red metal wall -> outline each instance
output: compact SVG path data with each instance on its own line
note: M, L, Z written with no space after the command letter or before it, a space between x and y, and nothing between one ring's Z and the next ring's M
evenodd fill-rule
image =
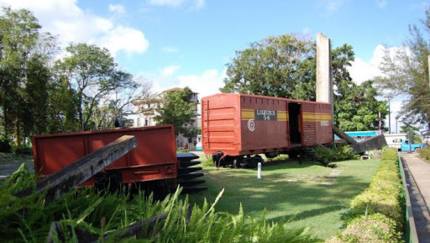
M241 150L240 154L244 154L258 152L258 153L284 149L285 151L289 145L289 135L287 119L287 101L269 97L257 96L244 95L240 96L241 114Z
M203 149L205 153L212 154L222 151L224 154L233 156L260 153L274 151L284 151L290 149L293 145L290 140L290 120L288 106L289 103L293 103L297 107L297 113L293 113L296 117L298 130L300 133L300 143L293 146L314 146L317 144L327 144L333 142L331 104L271 97L237 94L217 94L202 99L202 133Z
M106 168L106 171L115 170L121 170L124 183L172 178L176 178L177 172L177 164L174 129L172 125L166 126L144 127L138 128L107 130L103 131L85 132L61 134L36 136L32 137L34 161L36 174L40 172L45 176L56 172L66 167L77 160L94 151L106 145L124 135L134 135L138 144L138 146ZM90 178L90 182L94 181Z
M202 99L202 147L206 153L214 154L220 151L228 151L229 154L236 154L241 150L240 143L241 139L240 120L240 96L233 94L216 94Z
M332 114L331 105L329 104L313 102L303 102L302 104L303 130L302 145L307 146L313 146L319 144L327 144L333 142L332 119Z

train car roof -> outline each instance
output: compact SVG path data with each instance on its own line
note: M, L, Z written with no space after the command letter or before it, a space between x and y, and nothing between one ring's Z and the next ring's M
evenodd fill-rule
M289 102L300 103L305 103L316 104L314 103L321 104L329 104L331 103L323 102L311 101L301 100L288 98L276 97L268 96L256 95L248 94L230 93L219 93L217 94L216 94L208 96L202 98L202 100L208 98L218 96L236 96L245 97L256 98L269 99L280 100Z

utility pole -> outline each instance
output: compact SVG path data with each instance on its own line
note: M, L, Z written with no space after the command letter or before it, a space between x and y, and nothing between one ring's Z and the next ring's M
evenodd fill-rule
M396 133L398 133L398 119L396 119Z
M388 108L389 123L389 129L388 133L391 134L391 115L390 104L391 100L389 100L389 108L388 106L389 110Z
M388 106L389 104L388 111L388 119L389 117L388 121L389 119L388 128L389 128L388 133L391 134L391 100L393 97L393 95L391 94L387 96L388 100Z
M428 65L429 79L429 90L430 88L430 55L428 55Z

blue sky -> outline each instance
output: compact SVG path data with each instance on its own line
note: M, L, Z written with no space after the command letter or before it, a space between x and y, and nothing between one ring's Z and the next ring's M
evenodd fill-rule
M182 87L187 85L202 96L213 94L222 86L225 73L225 66L235 55L235 51L247 48L251 42L259 41L269 36L294 33L315 38L319 31L331 39L333 48L346 43L352 45L356 55L356 60L350 70L354 80L359 83L380 73L377 68L385 44L394 48L400 46L408 36L408 24L419 24L430 1L416 0L312 0L293 1L279 0L254 1L250 0L148 0L134 1L128 0L112 1L90 0L84 1L56 0L0 0L0 5L9 5L13 8L26 8L33 11L45 30L59 36L59 40L63 46L70 42L84 42L94 44L108 48L115 57L120 66L140 79L151 81L155 90L159 91L177 86ZM394 100L393 111L399 108L400 100Z

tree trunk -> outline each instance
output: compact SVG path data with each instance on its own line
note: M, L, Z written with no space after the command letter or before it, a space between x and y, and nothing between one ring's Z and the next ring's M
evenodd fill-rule
M7 115L7 102L6 98L5 98L3 106L4 123L4 136L7 140L8 136L8 130Z
M20 128L19 118L16 118L16 140L17 148L20 148L21 147L21 143Z

